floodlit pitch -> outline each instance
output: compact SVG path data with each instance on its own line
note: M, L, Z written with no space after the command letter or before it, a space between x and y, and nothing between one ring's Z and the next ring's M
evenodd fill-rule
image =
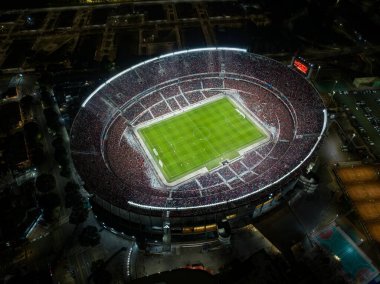
M167 184L174 184L202 172L209 171L219 166L225 161L230 161L238 157L244 152L268 140L269 136L266 130L238 104L225 96L215 99L162 119L137 128L136 133L159 175L164 177Z

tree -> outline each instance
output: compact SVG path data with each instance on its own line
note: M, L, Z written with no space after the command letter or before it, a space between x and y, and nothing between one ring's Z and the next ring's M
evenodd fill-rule
M49 174L42 174L37 177L35 185L39 192L46 193L50 191L55 189L56 185L56 181L54 176Z
M71 181L67 182L67 183L64 188L65 193L79 192L80 187L79 186L77 183Z
M45 71L43 73L42 71L39 81L42 85L51 85L53 81L53 76L51 72ZM45 87L44 90L46 90Z
M6 237L11 236L16 231L15 228L23 221L25 217L28 209L24 207L20 199L12 194L11 188L5 188L0 201L0 230L2 230L3 236L1 237Z
M72 211L69 218L69 222L72 224L79 224L83 222L87 219L88 215L88 210L89 209L85 208L85 204L83 196L81 195L79 191L79 187L76 183L72 182L68 182L64 188L65 192L65 207L68 208L72 207Z
M68 157L68 153L66 149L63 145L57 145L55 148L55 152L54 156L56 160L60 165L64 166L68 166L69 162Z
M63 143L64 141L61 135L59 133L57 136L52 142L53 147L57 148L58 147L62 146L63 148Z
M33 122L29 122L24 125L24 132L27 140L30 145L32 146L40 142L42 138L42 133L38 124L37 123L32 121Z
M103 259L99 259L94 261L93 260L91 267L91 272L95 272L97 270L102 268L103 266L104 268L105 263Z
M100 236L98 232L98 229L94 226L88 226L84 228L79 236L79 243L83 246L93 246L91 247L98 245L100 242Z
M72 224L78 225L78 224L82 223L87 220L88 214L88 210L84 207L84 203L82 201L81 203L72 207L72 211L69 217L69 222Z
M108 284L112 282L112 275L109 271L104 268L101 269L96 271L95 271L93 275L93 280L95 284Z
M40 196L38 201L39 205L39 206L43 211L43 218L47 221L53 221L55 216L54 217L54 212L56 208L60 206L60 199L58 195L58 194L50 192L50 193L45 194Z
M58 157L57 161L62 168L67 168L69 167L69 163L70 163L68 156L58 155ZM66 170L68 169L64 169Z
M69 166L67 165L62 165L62 168L60 172L60 175L63 177L69 178L71 175L71 170Z
M42 164L44 162L45 158L44 151L43 152L43 147L40 147L36 146L31 149L29 153L30 155L30 159L32 164L37 166Z
M47 108L43 110L46 119L47 125L48 127L53 129L54 130L58 130L61 125L59 118L59 114L53 109L51 108Z
M92 262L91 271L93 272L92 277L94 283L98 284L106 284L111 283L112 279L112 274L108 271L105 268L105 263L103 259L99 259L97 260Z
M46 90L42 90L40 94L41 94L41 99L45 107L51 107L53 104L54 103L53 98L52 98L50 93Z
M28 95L24 96L20 101L20 105L24 111L28 112L32 110L31 109L34 103L34 98L32 96Z
M51 210L59 206L60 204L60 199L57 193L50 192L50 193L45 194L40 196L38 200L39 200L39 207L45 210Z
M84 203L84 200L79 191L79 187L76 183L72 182L68 182L65 187L64 189L65 191L65 207L68 208L74 207Z

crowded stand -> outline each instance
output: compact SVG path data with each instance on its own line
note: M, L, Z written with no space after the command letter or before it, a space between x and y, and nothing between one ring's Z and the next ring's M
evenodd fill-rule
M228 181L229 180L236 177L236 175L231 171L232 170L228 168L230 167L223 167L223 168L218 171L218 172L223 178L224 179Z
M200 92L202 92L204 94L206 98L210 98L215 96L221 93L221 91L220 90L204 89Z
M138 125L138 124L146 122L152 119L153 119L153 118L152 114L148 111L143 112L138 118L137 116L137 118L133 123L133 125Z
M142 103L138 102L139 101L135 102L130 106L127 109L123 110L123 116L127 118L129 120L127 121L132 121L140 115L145 109L141 104Z
M203 89L207 90L208 89L216 89L223 88L223 80L218 78L204 78L202 81Z
M276 141L272 141L256 149L256 151L255 151L259 156L264 157L269 155L273 149L276 143L274 142Z
M165 101L161 101L155 105L151 108L151 112L155 118L158 117L159 117L168 113L171 112L171 111L166 102Z
M199 187L196 181L195 180L191 180L193 181L190 181L180 185L177 189L181 191L194 190L199 188Z
M154 105L162 100L161 94L159 92L155 92L151 94L142 98L140 101L141 104L146 108L148 108Z
M198 90L202 89L201 85L201 81L196 79L194 80L190 80L181 82L179 85L180 88L183 93L185 93L190 92L194 90Z
M235 161L237 162L234 162L230 164L230 168L236 173L239 175L243 174L243 173L247 172L247 167L246 167L239 161Z
M282 177L293 177L301 166L306 166L304 159L312 154L323 133L326 120L323 103L312 86L300 75L281 64L270 59L238 50L218 49L202 49L161 57L130 68L107 81L102 88L98 88L83 104L71 128L71 148L76 169L84 182L87 190L108 203L125 210L138 211L148 207L149 214L160 215L165 208L175 208L179 216L193 210L200 212L225 209L227 204L239 204L245 200L256 200L278 183L282 183ZM229 96L244 107L270 134L270 139L266 143L246 152L241 156L206 173L200 174L177 185L171 186L163 184L135 135L135 128L139 125L159 118L220 94Z
M199 102L205 99L205 98L200 91L194 91L196 92L191 92L187 93L184 95L189 103L192 104L198 103Z
M168 99L173 97L179 94L179 89L177 84L173 84L175 85L169 85L164 88L161 90L161 94L163 95L165 99Z
M277 141L274 146L271 150L269 154L269 157L273 159L277 159L286 153L286 152L289 147L289 142L287 141Z
M167 100L167 102L172 110L175 111L181 108L180 107L180 106L174 98L171 98Z
M100 153L100 139L102 128L102 124L93 112L87 112L80 112L77 116L72 127L71 136L71 151L75 151L93 153Z
M189 104L185 97L183 95L179 95L175 97L175 98L180 106L182 108L187 107Z
M214 185L222 183L222 179L215 173L209 173L201 176L197 179L200 183L202 187L206 188Z
M190 197L191 198L196 197L200 197L200 191L198 190L192 190L190 189L185 191L181 190L178 190L172 191L171 197L175 199L180 198L178 199Z

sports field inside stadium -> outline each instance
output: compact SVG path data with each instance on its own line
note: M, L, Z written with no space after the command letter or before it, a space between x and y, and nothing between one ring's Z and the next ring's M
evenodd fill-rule
M160 170L168 183L176 181L203 168L210 170L220 165L227 160L231 160L239 156L239 151L249 148L260 143L268 137L264 130L236 104L226 97L221 97L216 100L210 101L163 119L142 127L137 130L139 136L156 164L156 169Z

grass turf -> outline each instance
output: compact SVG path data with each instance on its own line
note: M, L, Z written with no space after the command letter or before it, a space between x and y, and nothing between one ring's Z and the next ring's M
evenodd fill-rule
M238 150L249 146L265 137L265 134L250 120L243 117L237 110L237 106L231 102L228 98L224 97L223 98L210 102L204 104L192 109L141 128L138 131L144 142L158 166L168 182L172 182L201 168L206 167L210 170L221 164L225 160L230 160L238 156ZM161 167L159 160L163 163Z

